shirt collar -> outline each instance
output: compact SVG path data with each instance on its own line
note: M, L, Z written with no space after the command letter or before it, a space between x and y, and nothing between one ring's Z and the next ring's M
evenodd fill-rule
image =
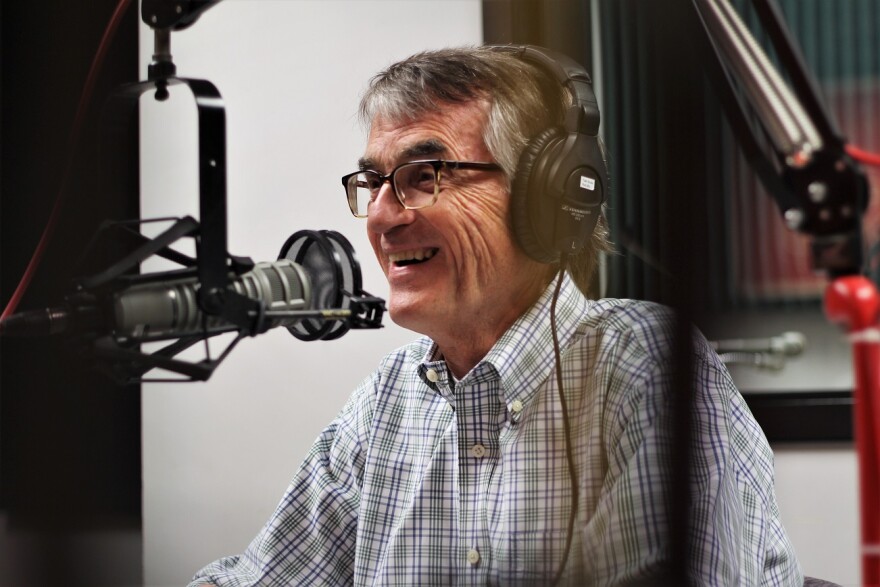
M490 366L497 372L501 382L501 397L514 417L523 411L535 397L549 376L555 364L550 316L551 303L556 283L555 278L547 287L533 306L517 319L493 346L485 357L474 369L485 372L485 367ZM566 272L564 276L556 308L556 319L559 342L561 351L566 348L590 302L581 293ZM443 363L437 364L441 354L435 343L431 343L421 358L418 368L419 377L431 387L437 391L436 382L427 380L426 372L431 369L440 374L442 384L451 376Z
M512 325L496 343L484 359L495 367L501 379L503 399L512 413L517 414L532 401L544 384L555 366L555 357L551 327L550 312L556 280L554 279L531 308ZM569 275L565 272L556 307L556 320L557 332L561 353L567 347L589 303L574 284Z

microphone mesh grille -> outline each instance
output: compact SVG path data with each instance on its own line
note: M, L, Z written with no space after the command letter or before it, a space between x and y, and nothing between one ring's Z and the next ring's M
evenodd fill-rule
M270 293L272 302L285 300L284 286L280 277L275 271L266 271L266 277L270 287ZM286 268L282 268L284 271Z

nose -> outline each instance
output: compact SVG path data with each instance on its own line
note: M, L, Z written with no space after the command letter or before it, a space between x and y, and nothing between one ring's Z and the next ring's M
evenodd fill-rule
M367 227L369 231L378 234L384 234L399 226L411 223L415 218L415 211L406 209L399 201L390 182L386 181L380 189L375 199L370 205L367 221Z

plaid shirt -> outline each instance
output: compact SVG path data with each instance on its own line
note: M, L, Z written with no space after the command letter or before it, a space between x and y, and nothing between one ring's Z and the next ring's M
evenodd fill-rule
M551 287L504 335L481 362L461 380L455 381L430 339L421 339L388 355L375 373L360 385L336 419L319 436L268 523L242 555L221 559L199 571L192 584L211 582L219 586L268 585L549 585L562 559L572 498L549 318ZM587 301L566 277L557 308L563 379L572 430L579 494L575 531L562 585L613 585L656 576L668 563L668 483L663 464L670 451L668 402L672 368L668 357L671 317L660 305L622 300ZM779 517L774 495L772 454L764 436L724 368L703 338L697 335L693 365L695 373L694 440L692 451L691 571L698 585L802 585L803 576Z

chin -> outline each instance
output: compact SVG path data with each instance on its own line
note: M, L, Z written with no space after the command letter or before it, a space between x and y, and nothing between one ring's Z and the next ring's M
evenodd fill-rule
M424 312L425 304L409 303L404 303L397 301L392 297L389 301L388 306L388 314L391 320L397 325L420 334L429 335L426 331L425 324L427 317Z

